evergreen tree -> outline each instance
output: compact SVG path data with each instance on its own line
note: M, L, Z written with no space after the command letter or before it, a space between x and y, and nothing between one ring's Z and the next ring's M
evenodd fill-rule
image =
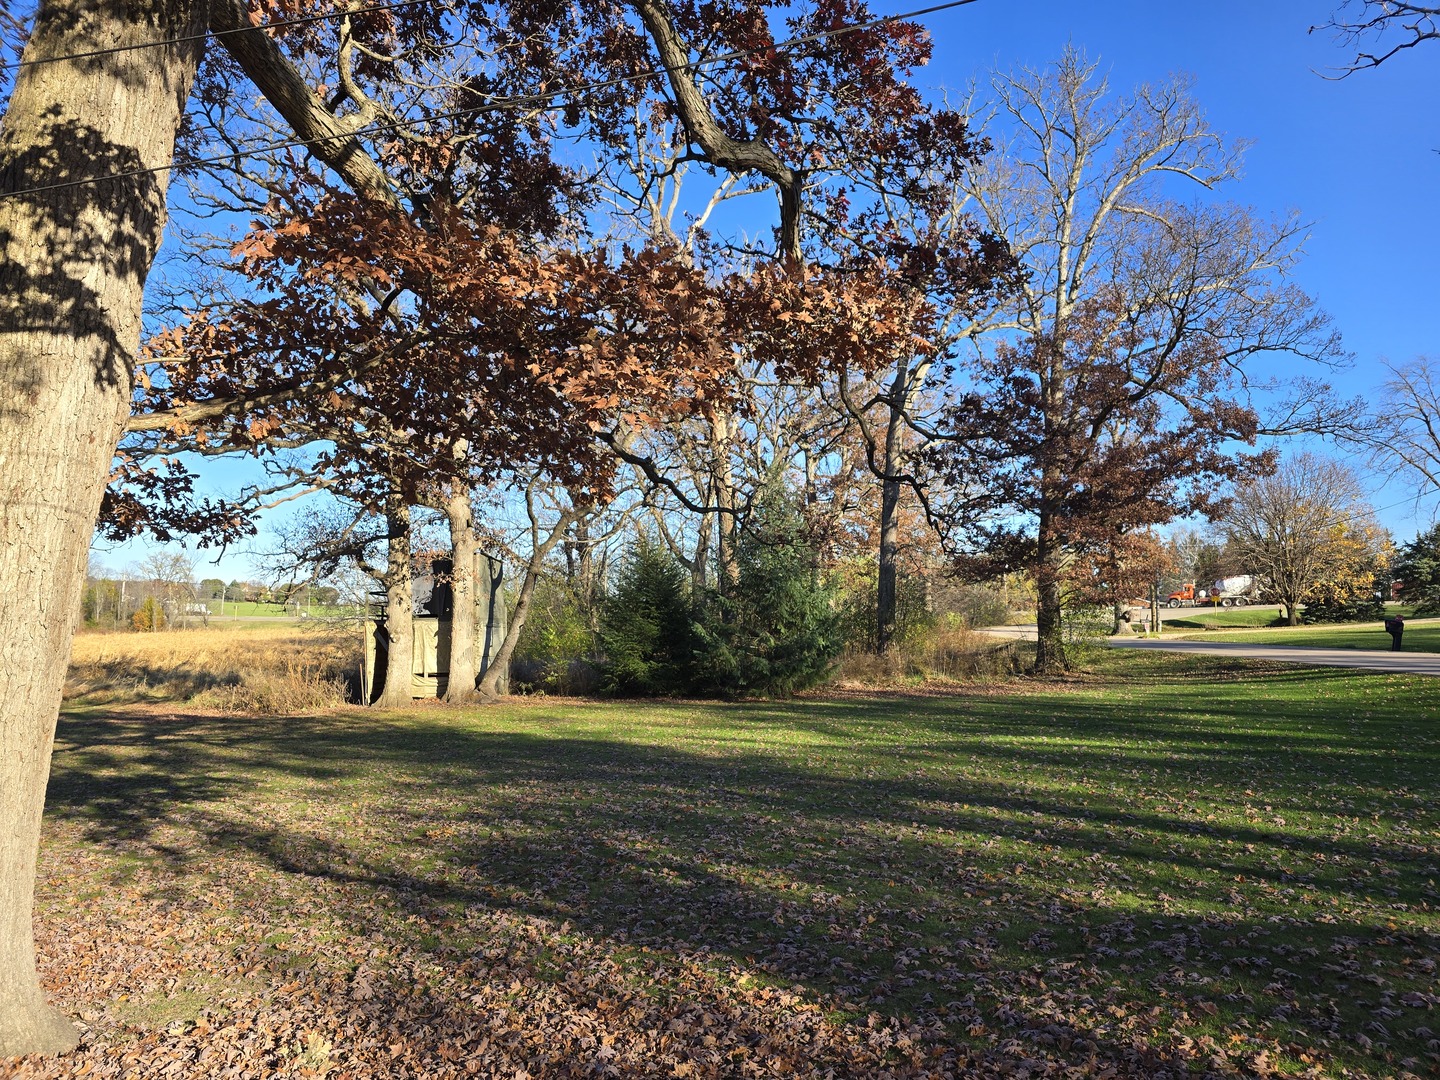
M1393 577L1400 582L1399 597L1402 601L1413 604L1418 615L1440 615L1440 525L1437 525L1401 546L1392 566Z
M614 591L603 604L600 632L601 649L604 659L601 668L601 689L615 695L650 696L680 694L690 692L695 638L686 573L670 554L643 536L634 551L623 562Z
M828 675L843 645L842 618L830 589L821 580L801 515L790 497L784 494L767 496L751 515L736 546L737 580L724 594L712 599L700 628L701 645L695 682L706 692L727 696L785 696L818 684Z

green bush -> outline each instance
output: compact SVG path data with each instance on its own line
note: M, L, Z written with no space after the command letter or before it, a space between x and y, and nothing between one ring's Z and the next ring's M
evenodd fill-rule
M1114 624L1113 609L1107 606L1084 605L1066 608L1063 613L1061 627L1066 658L1071 664L1083 667L1091 663L1107 648L1106 640L1111 634Z
M593 662L597 647L596 635L592 627L592 612L580 594L563 576L547 574L537 582L528 619L519 636L511 666L512 680L519 690L574 694L593 691L597 684Z

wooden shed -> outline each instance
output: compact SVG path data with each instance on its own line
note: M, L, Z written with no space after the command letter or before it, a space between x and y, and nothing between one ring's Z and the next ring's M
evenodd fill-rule
M426 574L416 576L414 584L411 697L417 699L442 697L448 685L453 596L449 583L452 573L450 560L435 560ZM475 560L477 647L480 656L479 672L483 677L499 651L508 626L503 591L503 563L481 552ZM383 687L390 643L382 602L373 607L365 625L362 682L363 700L372 702ZM501 674L500 692L508 692L508 673Z

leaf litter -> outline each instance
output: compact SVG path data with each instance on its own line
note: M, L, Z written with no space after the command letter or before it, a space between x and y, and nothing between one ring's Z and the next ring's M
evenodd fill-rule
M917 697L846 697L754 706L560 704L382 719L355 712L267 721L123 707L69 718L62 727L37 896L37 935L47 993L74 1014L84 1036L76 1053L0 1065L15 1077L956 1077L1439 1076L1436 737L1406 721L1437 701L1428 684L1376 675L1290 683L1243 669L1197 693L1163 668L1116 693L1115 685Z

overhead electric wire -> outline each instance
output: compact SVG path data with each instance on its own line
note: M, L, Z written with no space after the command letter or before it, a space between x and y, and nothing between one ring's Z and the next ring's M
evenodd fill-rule
M305 24L331 19L384 11L431 2L431 0L396 0L396 2L374 5L355 9L321 13L236 27L226 30L205 32L160 40L32 59L0 64L0 70L12 70L73 60L88 59L151 48L160 48L204 40L210 37L220 38L253 30L265 30Z
M217 164L322 142L334 142L409 128L438 121L543 104L558 98L645 80L667 74L671 69L662 66L623 76L500 99L481 105L443 112L410 120L370 124L340 135L307 140L298 138L273 142L237 152L229 152L206 158L192 158L158 166L127 170L0 193L0 199L40 194L98 183L166 172L173 169ZM971 4L978 0L949 0L943 3L912 11L879 17L866 22L803 35L770 45L748 48L693 61L677 68L684 73L766 52L781 52L795 47ZM560 108L566 102L557 102L548 108Z

